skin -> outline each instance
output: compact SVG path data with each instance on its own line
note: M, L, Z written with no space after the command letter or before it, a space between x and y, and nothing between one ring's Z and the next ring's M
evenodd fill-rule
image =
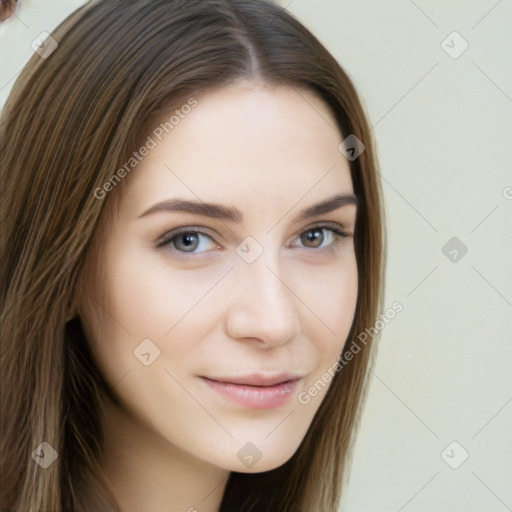
M230 471L257 472L270 470L283 464L296 452L327 390L327 386L305 406L296 397L320 379L341 353L354 316L357 297L357 268L353 244L356 208L353 203L306 219L294 220L302 210L338 195L354 194L348 162L337 148L342 139L329 108L313 93L285 87L269 88L253 83L241 83L198 97L198 105L138 164L120 201L118 212L108 224L102 246L82 284L87 292L79 298L79 312L103 374L123 404L122 410L108 404L106 411L107 434L103 469L124 512L217 511ZM302 376L286 404L263 410L237 405L210 388L201 376L275 375L284 371ZM193 213L161 210L141 215L156 204L176 198L235 207L243 214L243 223ZM160 356L146 367L133 354L144 339L149 339L160 349ZM208 236L168 237L168 244L157 249L156 242L180 226L204 230ZM250 468L236 454L248 441L256 447L262 458ZM254 257L259 246L241 243L251 235L264 251L250 264L235 251L239 245ZM348 235L340 238L327 229L312 229L324 222L334 223Z

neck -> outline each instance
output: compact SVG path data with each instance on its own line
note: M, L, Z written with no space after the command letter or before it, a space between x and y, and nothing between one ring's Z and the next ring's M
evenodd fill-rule
M149 428L114 405L109 404L106 408L106 430L104 456L101 465L112 491L122 512L218 512L229 473L202 460L176 447Z

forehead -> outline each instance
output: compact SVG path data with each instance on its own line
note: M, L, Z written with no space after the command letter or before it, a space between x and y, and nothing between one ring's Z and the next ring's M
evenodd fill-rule
M268 201L295 201L308 193L312 200L339 192L348 193L353 192L348 162L338 149L342 138L332 113L326 104L312 92L290 87L267 88L246 84L210 92L197 98L196 108L183 110L178 123L160 140L150 133L156 144L135 168L127 193L131 207L140 210L154 202L162 201L174 196L235 204L244 209L264 198ZM155 128L169 120L174 111L155 121Z

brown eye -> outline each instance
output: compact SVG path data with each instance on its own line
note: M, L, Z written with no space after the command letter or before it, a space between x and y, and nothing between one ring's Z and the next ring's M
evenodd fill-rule
M322 250L333 249L344 239L349 237L349 234L344 230L343 226L337 223L331 223L323 225L318 225L307 229L297 236L296 242L291 245L295 247L300 247L308 249L317 249Z
M320 247L323 244L325 237L324 233L325 229L319 228L315 228L307 231L301 234L300 238L302 243L305 247L316 248Z

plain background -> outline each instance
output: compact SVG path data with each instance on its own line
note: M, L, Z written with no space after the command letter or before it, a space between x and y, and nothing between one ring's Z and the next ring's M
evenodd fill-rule
M511 373L512 281L512 175L511 171L512 111L512 1L424 1L285 0L280 2L314 32L352 77L365 105L377 141L387 214L389 244L385 309L397 300L405 308L383 329L379 355L354 455L353 468L343 506L345 512L481 511L496 512L512 510L512 377ZM51 32L82 0L22 0L16 18L0 26L0 106L4 101L17 75L32 52L31 43L42 31Z

